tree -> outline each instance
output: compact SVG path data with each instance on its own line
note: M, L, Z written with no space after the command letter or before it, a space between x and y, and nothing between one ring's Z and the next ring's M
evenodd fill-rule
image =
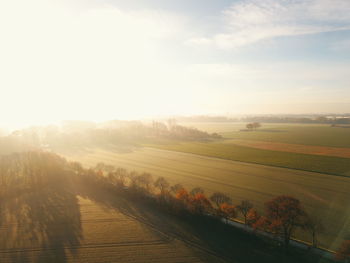
M344 240L342 243L335 256L337 260L342 260L346 262L350 262L350 240Z
M185 188L183 186L182 184L176 184L170 187L171 192L174 192L172 193L177 194L178 191Z
M191 204L195 213L199 214L203 214L210 211L212 208L212 206L210 202L205 195L201 193L197 193L194 197L191 198Z
M151 191L151 187L153 179L151 174L147 173L143 173L137 177L138 184L140 188L144 188L149 194Z
M217 208L220 208L220 205L224 203L230 204L232 203L231 198L224 194L220 192L216 192L211 195L210 200L216 204Z
M322 223L321 219L313 215L312 216L308 215L307 214L306 219L304 224L304 228L310 232L312 236L312 246L316 248L317 246L318 241L317 238L317 234L322 232L324 231L324 227Z
M154 186L159 189L161 195L164 195L169 187L169 183L167 181L164 177L160 177L154 182Z
M270 230L276 234L281 235L284 240L285 247L287 250L291 236L296 227L301 226L304 218L306 214L301 205L301 202L297 199L286 195L282 195L276 197L269 201L265 205L266 215L269 225Z
M181 208L184 209L184 208L186 209L190 208L188 207L190 204L190 200L191 198L189 194L185 188L179 188L177 191L175 197L177 201L178 199Z
M252 209L249 210L247 214L247 225L254 227L254 225L260 218L261 217L256 210L252 208Z
M135 171L133 171L128 174L129 182L129 187L135 190L136 190L138 183L138 173Z
M261 127L261 124L259 122L255 122L253 123L252 124L253 128L256 129Z
M116 181L116 185L121 188L124 188L125 187L125 183L127 176L127 171L125 169L121 168L117 168L115 172Z
M247 224L247 216L249 211L253 208L253 204L248 200L242 200L240 205L237 206L237 210L243 215L244 219L244 223Z
M221 204L219 210L220 210L220 214L226 219L226 222L228 219L236 217L237 215L236 211L235 206L226 203L222 203L224 204Z
M79 162L70 162L70 164L69 162L70 166L74 172L75 173L79 175L81 175L84 171L83 167L82 166Z
M190 191L190 193L193 197L194 196L199 193L204 194L204 190L200 187L196 187L194 188Z
M247 129L249 130L253 130L254 127L253 126L251 123L248 123L246 126Z

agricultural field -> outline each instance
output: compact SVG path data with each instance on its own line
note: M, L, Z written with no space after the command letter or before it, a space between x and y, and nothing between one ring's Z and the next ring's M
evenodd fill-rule
M285 194L291 195L301 200L308 212L316 215L324 221L327 231L320 235L320 245L326 248L335 249L350 227L350 209L348 200L350 199L350 178L325 174L246 163L185 153L149 148L138 148L125 152L109 149L90 149L78 152L64 153L69 160L77 160L87 167L92 166L100 162L142 172L148 172L156 176L163 176L171 183L181 183L186 187L190 189L198 186L204 188L208 196L215 191L223 192L231 197L236 205L243 199L251 200L258 210L262 210L265 202L275 196ZM297 238L310 241L310 235L304 232L295 234Z
M254 131L244 131L246 128L246 123L184 123L184 125L197 128L209 132L217 132L227 139L254 140L260 141L277 142L293 144L311 145L346 148L350 147L350 127L332 127L328 124L286 124L266 123L262 123L262 127Z
M168 219L158 214L158 225L150 220L129 202L121 198L114 198L107 194L99 193L79 187L79 189L69 189L69 191L48 192L44 190L39 190L35 193L26 193L15 198L8 198L7 202L3 204L0 216L2 221L0 232L0 262L5 263L24 262L58 262L62 263L85 262L101 263L120 262L178 262L203 263L215 262L220 263L225 261L216 256L200 244L196 246L190 246L179 238L169 235L160 222ZM153 211L149 209L149 215Z
M198 142L174 141L156 142L144 144L144 145L161 149L184 152L226 159L289 168L325 173L344 176L350 176L350 129L342 127L330 127L330 125L300 124L262 124L262 127L253 131L245 131L245 123L185 123L187 125L210 132L216 132L223 136L223 139Z

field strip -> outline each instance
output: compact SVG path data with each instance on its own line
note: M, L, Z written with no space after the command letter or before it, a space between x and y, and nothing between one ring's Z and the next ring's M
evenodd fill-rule
M290 152L296 153L316 155L327 156L331 156L345 158L350 158L350 148L330 147L322 146L308 145L294 144L275 142L264 141L252 140L248 140L235 139L229 140L224 142L227 143L247 147L258 149L277 151Z
M191 247L193 247L204 252L222 259L227 260L231 260L228 258L223 256L223 255L216 253L209 249L201 245L196 242L183 237L180 235L174 232L164 231L160 230L159 226L157 225L152 224L142 219L142 217L133 216L127 213L123 213L123 211L121 211L124 215L128 216L140 222L141 223L146 225L152 229L173 240L174 239L178 240L182 242Z
M92 248L97 248L114 247L135 246L157 245L162 245L166 243L162 240L158 240L154 241L134 242L129 242L107 243L101 243L81 245L72 246L44 247L31 248L27 248L5 249L7 250L0 249L0 253L6 253L27 252L32 252L36 251L53 250L71 249Z
M231 188L258 193L266 197L256 200L259 202L275 195L268 191L260 191L258 188L252 189L248 183L243 186L239 185L243 178L254 177L258 180L267 180L274 184L277 182L282 182L289 186L294 185L294 189L303 194L307 194L312 198L323 200L316 195L308 194L310 189L317 191L322 190L330 192L331 195L335 191L328 187L337 185L342 186L337 189L337 193L347 195L346 187L344 187L344 182L350 187L350 180L342 177L334 177L329 175L284 168L255 164L239 162L217 158L202 156L194 154L172 151L149 148L144 148L134 153L124 154L102 151L96 151L95 153L86 155L83 162L89 166L101 161L127 168L131 167L152 173L156 175L173 175L170 177L181 177L187 180L191 178L223 186L230 186ZM205 173L199 173L200 165L197 161L202 162L210 164L216 163L215 168L216 172L208 178L208 169L205 169ZM229 169L230 176L223 179L225 180L219 180L215 178L214 174L221 174L220 170L221 164L226 164L231 166L232 170ZM192 168L182 168L183 160L191 160ZM174 157L165 159L171 160L171 163L163 164L162 159L169 155ZM156 154L155 158L147 159L151 152L151 155ZM214 191L215 187L211 184L207 184ZM314 180L317 178L318 183L315 185ZM238 181L234 180L233 176L238 179ZM178 182L184 182L184 180L178 180ZM237 199L242 196L237 195ZM193 163L195 159L197 163ZM250 171L251 167L254 171ZM235 196L235 191L232 191Z
M162 175L161 171L164 172L171 172L171 173L181 177L187 178L189 177L198 180L206 181L212 183L216 183L214 184L229 186L233 188L240 189L246 191L250 191L261 194L267 196L272 196L272 195L265 192L260 191L252 189L245 187L241 187L230 183L224 182L220 182L216 180L206 176L204 176L183 170L172 168L166 168L162 166L150 165L145 162L144 161L142 166L138 163L143 163L138 161L136 164L134 160L129 159L128 161L125 157L125 163L127 163L136 167L144 169L147 171L150 169L154 169L157 173L157 174ZM105 157L104 160L109 160L111 164L116 159L112 157ZM91 157L91 160L93 160L93 157Z
M311 172L307 172L310 173L306 175L307 171L295 170L295 169L279 167L265 165L248 163L238 161L228 160L212 157L204 157L210 159L214 159L217 161L219 161L239 164L243 166L245 165L250 166L259 166L259 169L279 169L287 170L295 172L295 171L299 171L298 176L303 176L308 179L310 176L319 175L325 175L321 173ZM268 180L277 181L288 183L296 185L304 186L303 184L297 183L290 180L284 180L277 178L271 178L271 176L257 175L251 173L239 171L238 170L226 169L222 167L216 167L199 164L201 167L205 167L207 169L211 169L216 172L219 171L234 172L238 174L246 176L250 176L260 178L264 178ZM198 158L202 158L203 156L189 153L184 153L180 152L181 154L188 155L193 155ZM313 187L315 188L333 192L333 190L328 188L321 187ZM170 161L174 161L176 160L165 157L166 155L160 157L156 156L158 158L165 159ZM181 160L181 163L185 164L184 163L193 165L193 162L189 162L187 161ZM153 148L149 148L158 151L166 151L168 150L162 150ZM147 153L148 155L152 155L152 153ZM342 193L349 193L347 191ZM326 176L330 176L327 173ZM345 179L344 181L350 181ZM317 179L323 179L322 178Z
M88 219L82 220L79 222L84 223L102 223L119 222L117 223L123 222L127 222L131 220L125 219L111 218L109 219ZM16 226L20 227L23 225L19 223L6 223L1 225L0 229L6 229L10 226ZM55 225L64 225L67 223L58 223Z
M161 172L170 172L183 177L190 177L201 180L216 183L220 185L227 185L244 190L253 191L262 194L267 194L262 192L256 191L246 187L241 187L231 184L228 182L220 182L208 176L179 168L184 164L188 164L198 168L197 166L204 167L208 170L208 169L213 171L213 173L219 173L223 171L245 176L255 177L260 179L263 178L272 181L277 181L298 186L305 186L305 183L297 183L293 177L289 179L286 175L284 179L279 178L287 171L306 179L310 179L310 176L318 176L318 179L329 180L330 175L312 172L303 171L294 169L277 167L258 164L247 163L236 161L228 160L212 157L208 157L195 154L151 148L143 148L152 150L144 153L147 157L151 155L154 159L163 160L167 160L171 162L178 163L179 165L168 168L161 165L156 165L155 162L151 163L140 159L135 162L135 159L121 155L116 158L108 152L99 152L96 157L92 156L88 157L91 161L94 158L104 157L102 159L110 161L113 165L116 161L118 165L122 160L125 164L147 170L154 169L161 176ZM209 165L204 165L197 163L186 161L191 158L186 158L180 160L166 157L169 153L191 157L195 157L198 159L203 159L207 161L211 161L220 162L226 164L244 166L256 168L260 170L259 174L255 174L250 172L244 172L238 169L228 169L218 165L214 167ZM277 177L265 176L261 171L263 169L276 171L280 171L282 173ZM333 192L334 190L330 188L310 185L309 188L320 189L326 191ZM339 178L340 180L350 184L350 179ZM349 192L338 190L338 192L346 194ZM162 153L164 154L156 155L152 152Z

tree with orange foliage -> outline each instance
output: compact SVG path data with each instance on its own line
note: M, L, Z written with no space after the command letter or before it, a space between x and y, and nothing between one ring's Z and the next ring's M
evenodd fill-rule
M224 203L220 205L219 212L222 217L226 219L226 221L231 218L233 218L237 216L236 209L236 207L232 205L225 203Z
M350 240L344 240L342 243L335 256L337 260L342 260L346 262L350 262Z
M188 192L185 188L181 187L180 189L179 187L175 194L175 198L178 202L175 203L175 208L180 209L189 209L190 201L190 196Z
M190 202L193 209L193 212L197 214L203 214L212 210L212 206L210 202L207 197L203 194L201 193L197 193L196 195L191 198Z
M183 184L176 184L170 187L170 191L174 193L176 196L176 193L180 190L185 188L181 185Z
M261 216L258 213L254 208L252 208L248 211L247 216L247 225L254 227L252 226L258 221Z
M286 249L288 248L289 242L292 234L296 227L302 226L304 217L307 215L301 205L301 203L298 199L288 196L282 195L274 198L266 203L265 205L267 222L263 222L269 224L269 230L278 235L282 236Z
M178 190L175 196L177 200L179 200L185 203L188 203L190 198L190 196L186 189L182 188Z
M271 229L271 223L267 217L263 216L259 216L255 222L253 224L252 222L252 226L255 230L258 229L263 231L267 231Z

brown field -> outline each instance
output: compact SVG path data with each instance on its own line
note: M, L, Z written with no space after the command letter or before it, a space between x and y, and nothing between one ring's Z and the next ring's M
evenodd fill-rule
M278 151L298 153L315 155L328 156L340 157L345 158L350 158L350 148L330 147L322 146L306 145L294 144L274 142L263 141L249 140L243 140L235 139L224 142L226 143L258 149Z
M2 223L0 229L0 263L53 262L67 263L80 262L102 263L119 262L175 262L188 262L192 263L207 262L225 262L217 257L206 252L199 245L197 248L189 245L180 239L167 234L164 227L160 224L155 225L148 222L147 217L137 214L139 210L133 208L132 204L112 199L101 194L94 195L87 191L47 194L40 190L36 194L29 193L13 198L8 198L2 207L1 216ZM159 220L167 221L159 215Z

